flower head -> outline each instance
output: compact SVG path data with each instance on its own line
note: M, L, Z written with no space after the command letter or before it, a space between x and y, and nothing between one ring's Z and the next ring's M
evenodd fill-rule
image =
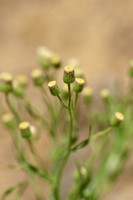
M0 77L0 90L5 93L8 93L12 91L12 83L13 79L12 75L6 72L5 72L1 74Z
M26 121L24 121L19 124L19 128L21 132L22 137L25 138L29 138L31 136L30 123Z
M110 91L107 89L102 89L100 92L100 96L104 99L108 98L110 95Z
M72 66L68 66L64 67L64 72L63 79L64 83L69 84L74 82L75 78L74 67Z
M58 85L57 85L56 81L50 81L48 84L48 86L52 95L55 96L59 95L60 94L60 90Z
M16 78L17 83L18 81L19 86L26 87L28 84L28 80L27 76L23 75L18 75Z
M120 112L116 112L113 117L111 121L111 125L114 126L119 126L120 124L124 119L124 115Z
M53 54L51 60L52 64L55 68L59 68L61 65L61 59L59 55L57 54Z
M38 61L42 67L44 69L48 69L51 65L51 59L53 54L54 53L47 48L48 47L44 47L40 46L42 47L38 47L37 52Z
M80 78L76 78L73 86L73 90L78 93L81 92L82 92L85 82L84 79Z
M36 69L34 70L33 70L31 74L32 78L33 81L36 86L42 86L44 82L44 77L42 71L40 69Z

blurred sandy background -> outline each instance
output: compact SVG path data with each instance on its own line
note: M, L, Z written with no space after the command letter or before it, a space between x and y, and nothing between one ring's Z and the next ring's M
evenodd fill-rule
M107 81L119 77L121 80L126 78L129 61L133 58L133 0L59 0L10 0L0 0L0 72L4 71L8 71L14 74L23 73L29 74L30 70L37 66L36 59L36 48L41 45L45 45L61 55L65 63L68 58L75 57L79 59L85 72L90 84L93 84L103 80ZM7 168L8 166L13 160L11 149L10 139L1 127L0 152L0 195L4 189L15 181L19 175L15 174ZM132 173L133 162L129 162L127 168L111 193L106 199L109 200L133 200L133 171Z

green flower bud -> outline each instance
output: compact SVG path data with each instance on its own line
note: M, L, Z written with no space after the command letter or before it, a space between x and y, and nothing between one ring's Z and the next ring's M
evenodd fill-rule
M84 88L82 94L84 102L86 103L90 103L92 100L93 96L93 92L92 88L91 88L87 86L85 87Z
M131 60L129 68L129 74L132 78L133 76L133 60Z
M23 123L22 121L19 125L19 128L21 132L21 136L24 138L30 138L31 134L30 126L29 122L25 121Z
M25 90L25 88L19 85L17 81L18 80L14 80L13 83L13 93L18 97L23 97Z
M8 93L12 92L12 81L13 79L11 74L4 72L6 73L2 73L0 76L0 91L2 91L4 93Z
M59 55L55 54L54 54L51 59L52 65L53 66L56 68L60 68L61 64L61 59Z
M52 95L55 96L59 95L60 94L60 90L58 85L57 85L56 81L50 81L48 84L48 86Z
M9 129L13 129L15 126L15 121L12 114L11 113L7 113L2 116L2 121L7 128Z
M28 86L28 80L27 76L23 75L18 75L16 78L16 80L19 85L19 86L26 87Z
M122 113L120 112L116 112L113 117L111 121L111 126L116 127L120 125L120 124L124 119L124 117Z
M66 66L64 69L64 73L63 78L64 83L69 84L74 82L75 78L74 67L70 66Z
M109 102L110 96L110 91L107 89L103 89L100 91L100 95L104 102L107 103Z
M77 93L83 92L82 91L85 83L84 79L80 78L76 78L73 86L73 90Z
M45 80L42 72L40 69L37 69L33 70L31 74L34 85L40 87L38 86L42 86Z
M39 47L37 50L37 55L38 61L42 68L45 69L49 69L47 68L51 67L51 59L53 54L54 53L45 47Z

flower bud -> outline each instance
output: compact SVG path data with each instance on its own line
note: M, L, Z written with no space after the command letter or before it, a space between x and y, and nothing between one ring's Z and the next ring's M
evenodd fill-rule
M133 60L131 60L129 68L129 74L132 78L133 76Z
M48 84L48 86L52 95L55 96L59 95L60 94L60 90L58 85L57 85L56 81L50 81Z
M109 102L110 96L110 91L107 89L103 89L100 91L100 95L104 102L107 103Z
M17 81L18 80L14 80L13 83L13 93L18 97L23 97L25 90L25 88L19 85Z
M45 81L42 71L40 69L36 69L34 70L33 70L31 74L33 82L35 86L42 86L44 82L44 79Z
M82 91L85 83L84 79L80 78L76 78L73 86L73 90L77 93L83 92Z
M2 121L5 125L7 128L12 129L15 127L15 122L12 114L11 113L7 113L2 116Z
M19 128L21 132L21 136L24 138L29 138L31 135L30 125L29 122L25 121L23 123L22 121L19 125Z
M82 94L84 102L86 103L90 103L92 100L93 92L92 88L91 88L87 86L85 87L84 88Z
M17 83L18 81L19 86L26 87L28 84L28 80L27 76L23 75L18 75L16 78Z
M6 73L2 73L0 77L0 83L1 81L0 86L0 90L5 93L10 93L12 90L12 81L13 79L11 74L4 72Z
M67 84L63 84L62 88L61 89L61 93L64 99L67 99L68 97L69 91L68 93L68 88Z
M120 124L124 119L124 117L122 113L120 112L116 112L113 117L111 121L111 126L115 127L120 125Z
M53 54L54 53L47 48L45 47L39 47L37 50L37 55L39 64L41 65L43 69L48 69L51 65L51 59Z
M69 84L74 82L75 78L74 67L70 66L66 66L64 69L64 73L63 78L64 83Z
M59 55L55 54L54 53L51 59L52 65L53 66L56 68L60 68L61 64L61 59Z

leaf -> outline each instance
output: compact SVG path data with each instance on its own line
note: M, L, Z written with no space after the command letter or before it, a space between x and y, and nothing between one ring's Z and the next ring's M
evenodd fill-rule
M72 153L73 152L77 151L77 150L82 148L88 145L88 143L89 143L92 131L92 126L90 123L89 128L89 134L88 138L84 140L75 146L76 147L71 148Z
M21 167L25 169L30 170L30 172L33 172L31 173L36 174L40 177L46 180L51 182L52 181L48 174L46 174L40 171L39 170L37 167L31 164L26 161L23 162L18 165L18 167Z
M18 183L15 185L7 189L2 195L0 199L1 200L5 200L5 198L13 192L24 184L25 183L22 182Z

